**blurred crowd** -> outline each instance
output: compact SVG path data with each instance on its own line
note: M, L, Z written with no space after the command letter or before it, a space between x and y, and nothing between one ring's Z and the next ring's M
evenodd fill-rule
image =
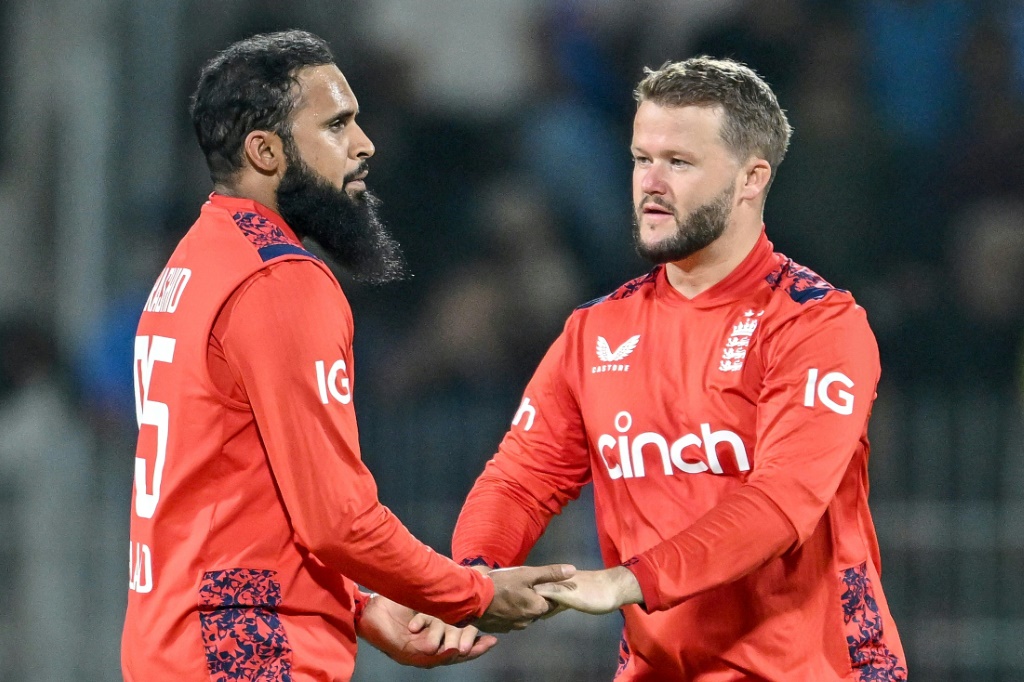
M367 182L384 201L383 215L403 245L414 277L377 290L343 282L356 317L356 392L366 460L379 477L382 497L425 539L444 551L459 504L506 426L530 373L572 309L647 270L631 249L630 162L632 89L646 67L700 53L737 58L753 67L772 85L796 132L769 197L764 220L777 248L858 297L879 337L886 390L913 394L957 386L1017 398L1024 362L1024 3L1011 0L376 0L372 3L257 0L124 0L86 3L103 9L102 35L115 55L109 159L101 183L108 221L88 227L108 245L99 272L102 300L71 333L55 313L68 293L49 283L54 258L71 258L49 225L70 208L51 186L69 166L56 122L49 147L31 150L45 169L31 176L10 165L27 156L13 152L0 172L5 244L21 245L0 263L6 272L0 292L0 510L0 576L0 613L16 614L0 623L0 679L73 679L61 673L29 671L48 650L56 668L78 659L83 678L111 666L79 655L92 649L69 621L119 625L126 530L135 421L131 358L136 317L165 258L196 216L210 184L187 118L187 101L201 63L234 39L259 31L301 26L328 39L362 106L359 120L377 147ZM45 48L17 49L13 39L0 52L0 76L13 93ZM20 36L25 22L49 15L25 0L0 5L0 37ZM567 531L556 537L565 554L596 562L591 536ZM17 148L17 98L0 104L1 139ZM12 281L17 264L27 263L28 280ZM53 641L67 642L65 659L52 652Z
M170 148L149 154L166 154L168 186L129 190L113 202L114 224L105 227L119 250L110 259L104 309L93 313L90 335L65 348L74 383L88 410L132 416L127 336L161 262L194 218L209 184L187 120L186 103L199 64L236 36L293 25L309 25L329 38L362 106L361 122L378 146L370 177L392 228L404 245L414 277L404 284L378 290L349 288L359 318L363 391L401 400L427 392L517 392L573 307L646 270L631 251L628 150L633 86L648 66L698 53L734 57L751 65L771 83L797 132L767 204L766 226L777 247L858 296L869 312L883 349L887 381L913 384L971 380L1008 387L1019 383L1022 290L1017 286L1024 263L1024 172L1017 162L1024 143L1024 3L923 0L695 2L386 2L326 10L309 1L288 4L254 1L179 13L178 63L170 102L160 121L129 121L129 127L166 125ZM8 301L8 315L31 316L37 328L48 326L45 309L23 310ZM116 169L112 190L137 182L128 166ZM125 64L126 89L141 89Z

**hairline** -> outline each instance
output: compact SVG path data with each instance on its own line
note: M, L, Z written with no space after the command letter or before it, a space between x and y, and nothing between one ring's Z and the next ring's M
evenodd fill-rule
M638 94L637 99L637 110L645 102L667 109L683 109L689 107L694 107L716 111L719 115L717 137L737 162L742 165L752 158L757 158L767 161L764 154L754 150L747 151L745 156L741 156L744 150L740 150L737 146L729 142L725 135L726 127L732 119L727 108L720 102L710 99L694 102L689 102L677 104L670 102L665 98L649 97Z
M337 64L335 57L324 39L304 31L291 30L255 35L232 44L204 64L199 83L190 100L190 115L214 182L228 182L244 169L244 140L254 132L269 132L284 137L291 137L295 114L307 105L307 93L299 77L306 69ZM230 82L232 65L245 60L250 56L262 57L282 47L282 41L289 41L292 54L306 52L299 60L309 58L307 62L295 64L284 76L282 83L287 85L276 105L278 112L264 117L264 125L253 125L242 132L234 153L226 152L225 145L237 132L231 132L231 126L210 118L203 124L200 105L204 93L214 101L218 80ZM213 106L208 98L202 105L216 111L217 106L230 108L230 104L222 101ZM215 75L217 71L225 72L229 75Z

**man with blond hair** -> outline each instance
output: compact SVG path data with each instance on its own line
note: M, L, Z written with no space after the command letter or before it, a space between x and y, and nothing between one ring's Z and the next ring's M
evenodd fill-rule
M632 142L635 245L655 269L573 312L529 384L510 430L467 498L453 538L454 559L490 567L520 564L554 515L592 481L604 570L578 572L572 579L536 589L564 606L595 614L621 610L625 620L617 679L722 682L729 680L907 680L901 643L881 588L878 544L868 506L868 419L880 374L878 350L865 313L850 295L773 249L761 219L766 196L788 146L791 129L770 87L749 68L733 61L699 57L648 71L638 87Z

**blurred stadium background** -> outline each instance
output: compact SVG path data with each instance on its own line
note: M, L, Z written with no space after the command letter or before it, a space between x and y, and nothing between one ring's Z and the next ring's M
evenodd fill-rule
M529 373L573 307L644 271L628 243L631 92L644 67L700 53L734 56L752 65L772 83L797 132L768 202L767 229L778 248L854 294L867 309L881 346L884 372L873 422L872 505L883 546L884 582L916 680L1024 681L1024 459L1020 402L1024 279L1024 2L963 0L363 0L2 0L0 15L0 681L118 680L118 641L127 583L127 528L135 428L129 355L137 316L157 272L210 189L187 117L187 100L201 63L229 42L257 31L302 27L328 38L361 103L361 122L377 146L370 179L417 276L407 283L377 290L347 286L356 316L357 400L365 459L378 478L381 496L419 536L445 553L460 503L508 424ZM504 638L496 651L469 666L425 672L401 668L363 646L356 680L603 680L614 671L620 619L565 616ZM599 562L589 503L584 499L556 521L530 562L566 560L591 568Z

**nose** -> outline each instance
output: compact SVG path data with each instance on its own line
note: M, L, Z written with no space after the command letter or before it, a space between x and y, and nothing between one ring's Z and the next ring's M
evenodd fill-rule
M642 175L640 179L640 188L643 193L647 195L662 195L666 193L666 184L662 172L658 164L654 163L642 171Z
M352 136L350 140L350 157L358 159L367 159L373 156L375 152L375 148L372 142L359 125L352 121Z

